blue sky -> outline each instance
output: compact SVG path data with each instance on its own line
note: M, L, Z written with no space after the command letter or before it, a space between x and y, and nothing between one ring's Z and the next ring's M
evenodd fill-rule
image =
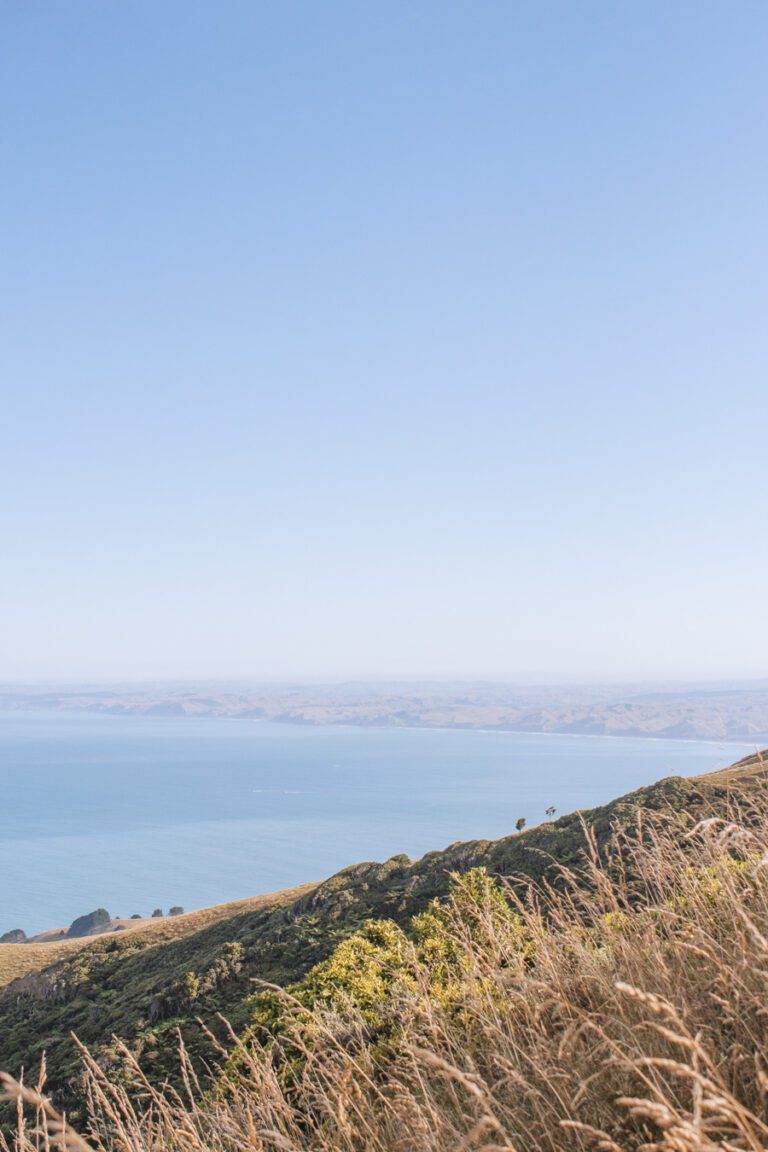
M38 3L3 6L1 48L2 215L1 322L0 678L452 676L563 679L748 676L766 673L766 456L768 337L768 10L763 3L209 3Z

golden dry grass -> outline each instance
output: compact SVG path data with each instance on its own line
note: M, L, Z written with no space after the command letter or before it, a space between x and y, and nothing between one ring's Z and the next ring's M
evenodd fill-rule
M440 920L442 934L426 953L414 936L397 948L402 971L376 973L382 990L373 1018L343 987L308 1006L301 996L282 993L282 1018L274 1036L234 1043L238 1057L212 1087L180 1050L183 1090L160 1090L146 1082L132 1053L123 1048L123 1068L110 1076L84 1052L83 1091L90 1117L82 1138L74 1134L45 1099L43 1076L34 1088L5 1079L7 1095L18 1104L17 1125L7 1142L19 1152L65 1148L106 1152L563 1152L590 1148L610 1152L766 1152L768 1133L768 791L758 785L750 794L731 797L730 809L684 833L672 814L641 818L636 829L618 834L607 856L599 858L585 830L589 858L581 871L560 870L558 882L507 893L509 910L500 915L498 891L459 878Z
M38 971L79 949L87 941L79 940L58 942L18 944L0 944L0 988L13 980Z

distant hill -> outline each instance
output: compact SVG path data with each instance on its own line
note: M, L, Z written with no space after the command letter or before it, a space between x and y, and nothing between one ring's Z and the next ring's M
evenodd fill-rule
M104 907L76 918L71 924L67 934L71 938L83 937L104 930L111 922L110 914Z
M300 684L229 688L205 686L132 686L109 690L88 688L36 689L0 688L0 708L98 712L113 715L137 714L160 717L220 716L309 725L343 724L370 727L426 727L489 728L509 731L724 740L768 740L768 685L766 681L713 684L530 686L480 682Z
M191 1052L210 1056L206 1038L194 1021L199 1016L216 1030L218 1013L223 1013L237 1030L247 1023L254 978L284 985L296 980L366 922L386 918L403 925L448 889L450 872L462 873L481 865L497 876L541 880L554 864L576 864L584 855L583 819L601 847L615 826L635 819L639 810L672 813L691 821L724 807L733 788L749 786L767 775L759 754L721 772L690 779L672 777L586 812L566 815L550 823L499 840L458 843L414 861L398 855L383 863L366 862L350 866L322 883L137 926L120 933L50 944L9 944L0 949L0 980L8 981L0 993L0 1067L12 1072L33 1066L45 1050L51 1086L60 1099L70 1103L78 1059L71 1032L94 1050L104 1067L116 1058L112 1035L123 1037L142 1058L143 1065L156 1080L175 1073L175 1032L180 1027Z
M27 938L26 934L23 929L17 928L15 929L11 929L0 936L0 944L16 944L26 942Z

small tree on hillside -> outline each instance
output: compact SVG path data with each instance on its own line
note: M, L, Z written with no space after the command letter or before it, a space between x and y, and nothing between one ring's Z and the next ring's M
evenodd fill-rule
M184 907L176 905L178 906L172 906L169 910L169 916L176 916L180 915L184 913Z
M152 918L162 918L164 915L162 908L156 908L152 913Z

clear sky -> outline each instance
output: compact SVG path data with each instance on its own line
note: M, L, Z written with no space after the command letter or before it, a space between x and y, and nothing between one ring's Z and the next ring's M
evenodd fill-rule
M767 673L766 437L768 418L768 7L759 2L327 2L35 0L1 7L0 116L2 120L0 678L455 676L564 679L747 676Z

